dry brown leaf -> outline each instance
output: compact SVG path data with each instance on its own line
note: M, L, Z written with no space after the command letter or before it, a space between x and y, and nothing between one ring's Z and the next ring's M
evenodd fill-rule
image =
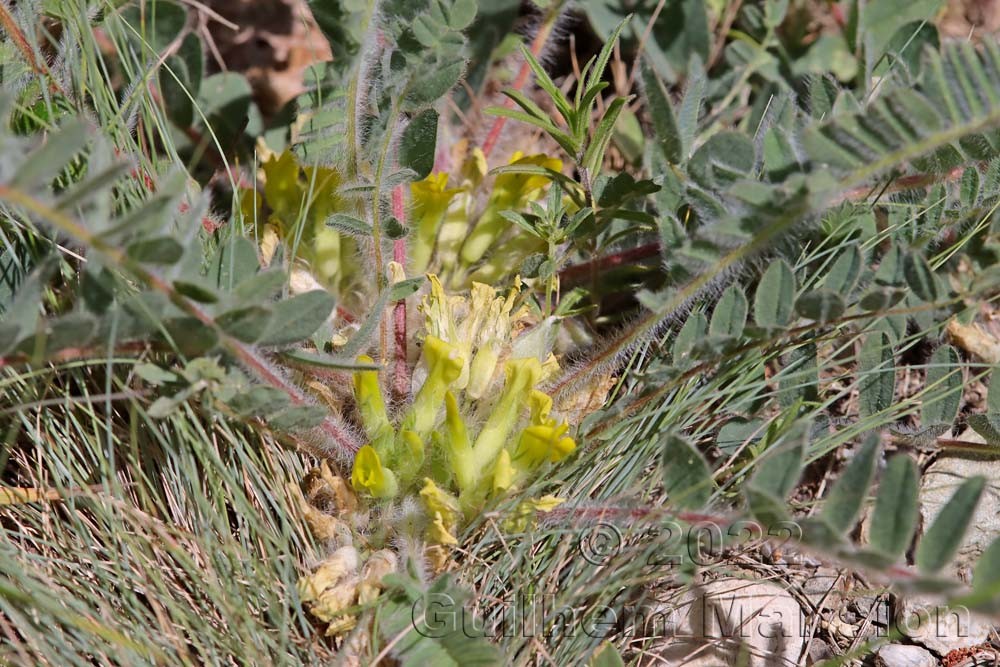
M950 339L956 346L990 364L1000 364L1000 340L985 331L975 324L969 325L963 324L956 319L952 319L948 324L946 332Z

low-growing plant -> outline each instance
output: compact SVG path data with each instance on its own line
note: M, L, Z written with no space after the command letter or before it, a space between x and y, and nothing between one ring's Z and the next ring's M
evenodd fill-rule
M473 0L310 1L334 60L308 68L305 92L269 126L251 101L249 83L235 72L206 76L203 46L177 2L32 1L1 6L0 310L3 464L0 608L3 659L13 662L314 662L496 664L502 660L605 664L642 661L664 639L626 631L635 603L711 575L728 553L766 538L866 574L903 594L918 590L990 615L997 608L997 540L979 557L970 583L947 573L989 480L965 479L929 525L919 527L920 456L959 452L993 456L1000 440L996 345L972 321L996 296L1000 50L993 42L939 44L930 2L889 15L868 5L822 48L850 58L823 72L792 30L789 2L650 4L622 17L601 3L581 3L580 12L606 41L561 84L542 52L566 10L561 2L539 3L537 38L515 55L521 71L491 113L490 135L453 146L452 106L471 114L500 36L476 32L498 18ZM539 637L503 632L504 599L543 595ZM603 634L555 631L563 609L615 611ZM442 602L483 619L472 633L459 621L431 632L417 611ZM541 132L545 150L492 155L504 128ZM609 554L574 553L595 522L629 538ZM624 170L614 154L636 148L620 128L634 121L649 137ZM828 466L821 492L801 479L819 461ZM695 529L708 521L722 534L703 546ZM969 403L972 382L990 386L982 407ZM984 442L953 437L966 423Z

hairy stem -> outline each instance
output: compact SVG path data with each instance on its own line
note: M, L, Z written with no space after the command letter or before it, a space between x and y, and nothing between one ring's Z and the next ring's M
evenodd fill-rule
M104 256L106 260L130 273L152 289L165 295L179 308L216 332L221 345L262 382L284 392L294 405L309 405L314 404L302 390L281 376L261 353L225 333L210 315L174 289L169 283L128 256L123 249L113 247L92 233L71 217L17 189L0 184L0 199L34 213L61 231ZM331 415L323 419L320 430L332 439L343 454L353 455L361 446L349 430ZM332 452L320 452L326 456Z
M10 13L5 3L0 2L0 26L9 36L28 64L35 73L46 78L52 91L68 97L45 63L38 60L27 38Z
M653 334L665 322L728 270L737 266L755 253L769 246L774 239L807 216L813 209L806 201L790 207L779 217L769 224L750 242L731 251L716 262L712 269L704 272L679 289L660 307L646 312L643 316L597 351L587 361L568 371L548 388L553 397L561 397L611 364Z
M556 21L561 13L563 1L559 0L551 5L544 16L541 24L530 46L530 53L538 59L552 31ZM494 148L507 120L504 116L497 116L482 146L483 154L488 158ZM511 88L516 91L520 91L526 84L531 72L528 63L524 61ZM508 97L503 100L503 106L509 109L514 108L514 102Z
M394 399L401 402L409 396L410 376L407 358L407 307L405 298L396 302L394 309L394 366L392 390ZM405 211L404 184L399 184L394 189L392 195L392 206L393 214L401 224L405 226ZM406 268L406 239L395 239L393 246L394 261Z
M566 267L559 274L559 278L566 287L571 287L581 283L593 273L614 268L659 255L662 249L660 242L654 242Z
M382 253L382 184L385 166L392 148L394 134L399 115L398 107L395 103L391 110L381 147L374 177L374 188L372 218L372 240L374 248L374 257L377 293L380 294L384 289L388 289L386 277L386 270ZM388 329L384 317L379 320L379 360L383 362L388 358Z

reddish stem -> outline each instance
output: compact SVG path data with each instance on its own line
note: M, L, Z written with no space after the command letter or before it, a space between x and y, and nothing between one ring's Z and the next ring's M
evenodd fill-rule
M548 512L536 514L543 525L559 525L601 522L613 523L615 519L624 522L653 521L672 518L690 524L712 524L720 528L734 526L747 520L738 515L715 514L702 512L676 511L666 507L635 507L610 505L609 506L575 507L558 507ZM803 552L811 554L823 562L827 562L829 557L797 537L782 534L783 530L776 535L769 531L761 531L760 539L781 545L795 539L797 548ZM893 565L881 571L882 575L890 580L913 580L918 578L917 573L905 566Z
M404 401L409 396L410 376L407 358L407 308L405 298L396 302L393 315L395 351L392 390L394 399L398 402ZM392 206L393 216L398 220L400 224L405 226L405 204L403 187L401 183L395 187L392 193ZM396 239L393 243L393 259L405 269L406 263L406 244L405 239Z
M63 349L50 356L43 358L48 363L59 363L84 359L98 356L108 352L108 348L104 346L94 346ZM148 341L137 341L128 343L122 343L115 346L113 350L114 354L137 354L153 347ZM8 356L0 356L0 368L21 364L26 364L32 361L30 354L15 353Z
M564 286L572 286L591 276L593 272L610 269L651 257L657 256L661 251L660 243L654 242L624 251L566 267L559 274L560 283Z
M4 184L0 184L0 200L23 207L27 211L43 218L65 233L102 254L112 263L126 270L155 291L164 295L182 310L213 330L220 330L213 317L198 304L178 293L171 283L132 259L121 249L92 234L88 229L66 214L43 203L31 196ZM254 348L221 331L218 340L238 361L262 382L286 393L293 405L312 405L313 403L304 392L272 368L264 356ZM319 429L329 436L336 448L347 454L355 454L361 446L354 435L336 416L331 414L320 424ZM326 456L332 452L309 447L313 453Z
M4 3L0 2L0 26L9 36L28 64L35 73L44 76L49 80L50 90L57 92L68 98L66 93L52 74L44 61L39 62L32 49L27 38L18 25Z
M557 12L554 12L545 18L530 47L530 53L538 59L551 32ZM489 157L507 120L507 117L497 116L483 144L482 150L485 157ZM512 90L519 91L526 85L531 71L528 63L524 61L512 86ZM513 108L514 104L510 98L505 98L503 104L507 109Z

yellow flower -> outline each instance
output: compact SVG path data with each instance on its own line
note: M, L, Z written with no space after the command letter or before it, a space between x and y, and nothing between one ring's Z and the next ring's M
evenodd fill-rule
M474 464L470 442L466 426L459 411L455 396L450 391L445 394L446 416L445 422L446 430L446 436L445 445L447 449L449 460L460 492L468 491L472 486L475 479Z
M433 519L427 531L428 541L439 544L458 544L457 539L453 534L460 515L458 501L451 495L442 490L430 479L425 479L425 483L419 494L427 513Z
M441 406L449 386L459 378L465 363L456 347L434 336L428 336L424 342L423 356L428 372L426 379L415 397L409 414L404 422L404 429L412 431L422 438L426 437L434 427Z
M539 498L526 501L527 503L534 511L539 512L548 513L566 501L563 499L550 495L546 495Z
M532 425L550 425L554 423L549 417L553 404L552 398L548 395L538 390L532 390L529 396L528 402L531 414L531 421Z
M454 385L458 389L464 389L470 398L478 399L486 395L491 387L501 353L510 346L513 330L529 315L525 305L515 310L520 284L514 286L505 297L488 285L474 282L469 297L448 296L437 276L430 273L431 291L423 300L420 307L425 316L425 325L430 335L437 337L456 347L464 361L462 370Z
M413 204L413 221L416 232L410 251L410 266L415 273L422 273L427 269L435 247L438 233L450 204L457 194L463 191L462 188L447 189L448 174L444 173L430 174L426 179L411 184L411 196Z
M473 449L473 456L476 462L474 483L478 483L487 470L492 470L496 458L503 448L510 433L514 428L518 419L518 411L542 375L541 365L536 358L509 360L506 364L506 381L502 392L487 420L476 439Z
M482 215L462 246L460 257L465 266L471 266L480 260L510 224L501 214L508 210L521 208L549 182L548 177L535 174L503 173L496 178L490 198ZM543 155L536 155L525 157L518 151L512 156L511 165L526 166L538 166L556 171L561 170L563 164L560 160Z
M529 523L533 523L533 519L538 512L547 513L551 511L564 502L565 500L551 495L547 495L537 499L529 499L521 502L511 516L504 521L503 525L506 530L513 532L523 531L528 527Z
M534 467L546 461L557 462L572 454L576 447L575 440L565 435L568 429L568 425L564 423L558 426L550 425L536 425L527 427L522 431L514 458L517 463L529 467Z
M303 202L302 189L299 183L300 170L294 154L288 150L279 156L274 156L263 163L262 167L265 177L263 189L266 202L276 216L287 225L293 225L298 217ZM287 227L283 231L288 232Z
M264 236L263 226L273 227L295 256L309 265L312 272L321 283L331 285L343 275L348 265L343 262L344 256L353 253L353 240L342 236L335 230L326 226L326 221L333 212L344 208L344 201L339 195L342 179L338 171L328 167L300 166L294 154L287 150L279 155L271 153L261 166L263 188L246 190L241 194L240 205L246 220L257 224L260 236ZM265 220L260 211L265 202L271 214ZM263 254L268 259L273 253L273 248L267 248Z
M389 421L384 400L379 383L378 371L372 370L357 370L353 375L355 400L369 439L377 451L383 456L387 456L391 451L395 433ZM366 364L373 364L374 360L370 356L360 355L356 361Z
M515 480L516 472L512 464L509 452L505 449L498 455L493 474L492 487L493 492L497 494L503 493L510 489L513 485Z
M436 251L438 262L442 271L449 272L457 265L460 248L468 235L471 209L474 203L473 191L481 184L488 170L485 156L479 148L475 148L465 157L460 173L461 177L460 192L451 202L442 222L437 236Z
M423 439L413 431L403 430L400 434L403 446L402 450L397 452L397 470L400 483L406 486L417 474L423 465L425 457L425 448Z
M351 483L355 490L359 492L363 491L375 498L388 498L396 495L398 488L395 476L391 470L384 468L377 453L371 445L366 445L357 452L352 470Z
M432 273L427 275L430 285L430 292L422 300L419 308L424 315L425 327L429 336L437 338L454 346L461 352L468 352L471 348L471 342L461 340L458 331L457 320L466 310L466 299L458 295L448 295L438 277ZM465 388L461 377L457 379L457 388ZM463 359L468 358L468 354L464 354Z

